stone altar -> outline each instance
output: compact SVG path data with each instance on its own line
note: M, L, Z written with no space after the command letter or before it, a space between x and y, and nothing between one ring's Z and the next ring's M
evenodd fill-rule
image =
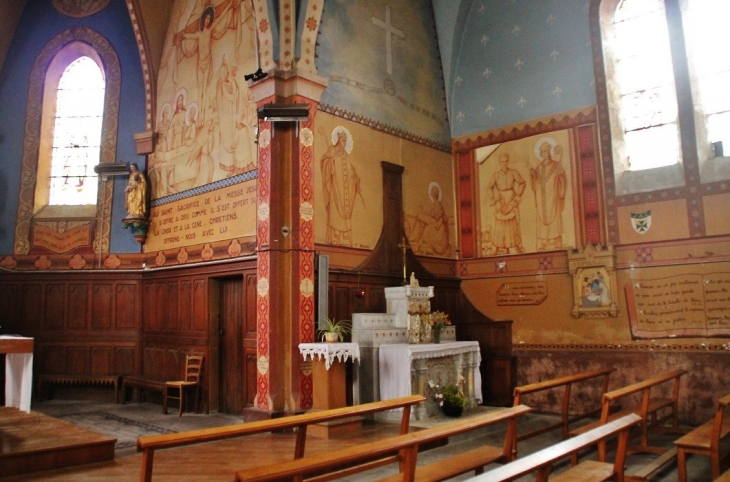
M387 313L356 313L352 315L352 341L359 344L361 352L361 363L353 375L353 404L366 403L383 399L380 394L379 357L380 348L385 345L413 343L421 343L421 315L430 313L430 298L434 296L433 286L423 287L407 285L409 286L389 287L385 288ZM455 341L455 327L449 326L442 330L441 341Z
M414 416L418 420L437 414L440 409L429 386L429 380L439 385L461 385L464 393L470 400L469 406L476 406L482 402L481 377L479 367L481 360L479 344L475 341L466 341L435 344L398 344L381 346L379 357L380 393L383 400L419 393L427 397L427 401L415 407Z

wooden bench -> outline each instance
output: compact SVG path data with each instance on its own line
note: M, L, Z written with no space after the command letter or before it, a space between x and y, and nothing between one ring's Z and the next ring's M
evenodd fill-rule
M143 452L141 474L140 480L144 482L151 482L152 476L154 454L156 450L226 439L262 433L296 429L296 441L293 455L293 459L300 459L304 456L307 430L308 425L315 424L352 417L357 417L389 410L402 409L402 415L400 425L400 434L406 434L409 429L411 407L426 400L423 395L412 395L404 397L352 406L320 411L312 411L302 414L267 420L257 421L214 428L196 430L177 433L140 437L137 441L137 450Z
M661 427L666 421L671 421L671 427L665 428L676 433L680 433L678 422L678 400L681 376L686 375L688 371L680 369L658 375L649 379L603 394L601 413L599 420L587 424L575 429L570 429L569 436L575 436L631 413L636 413L642 417L641 429L639 446L629 446L629 451L636 452L653 453L659 455L664 454L667 450L663 448L650 446L648 440L648 433L650 429ZM620 400L635 394L641 394L641 401L639 406L633 406L621 409L612 413ZM661 385L672 382L671 393L669 397L660 397L652 396L652 390ZM605 442L598 443L599 459L604 461L606 448ZM659 414L667 410L667 414Z
M714 418L691 431L674 442L677 450L678 478L679 482L687 482L686 459L688 453L710 456L712 479L714 480L720 477L720 446L721 440L730 434L730 417L725 417L725 412L730 404L730 394L720 398L717 402Z
M399 462L399 473L382 481L439 481L472 471L482 474L484 466L494 462L506 462L513 459L512 448L516 432L517 418L531 410L528 406L521 405L516 407L507 408L481 415L461 419L445 424L344 449L331 451L287 462L238 471L235 476L237 481L257 482L290 479L301 480L309 475L314 475L307 479L319 482L334 480L382 466L383 464L374 465L373 460L386 460L390 463ZM431 464L417 467L418 447L443 440L449 437L498 423L507 422L503 447L485 445Z
M119 375L52 375L47 374L36 376L36 399L41 402L44 398L44 388L47 388L48 398L52 398L52 391L51 387L55 385L108 385L113 386L115 394L115 401L119 402Z
M131 375L122 377L122 403L126 403L127 391L130 388L139 392L139 401L144 401L144 392L149 390L150 391L158 392L162 395L165 388L165 380L155 379L142 376L133 376ZM164 412L164 406L163 408L163 414Z
M521 404L525 395L547 390L563 387L561 410L561 421L557 423L523 434L518 434L517 441L525 440L556 429L561 427L562 439L568 438L570 424L577 421L599 414L601 410L601 402L603 395L608 391L609 375L617 370L613 368L603 368L558 378L516 387L514 391L513 407ZM570 402L572 385L581 382L602 377L600 394L596 401L596 408L570 417Z
M629 414L588 431L578 436L563 441L489 471L473 479L476 482L496 482L509 481L530 473L536 472L536 482L551 481L591 481L612 479L620 482L624 481L624 464L630 429L641 422L641 417L635 414ZM557 462L581 450L605 440L618 434L618 441L615 459L613 463L602 461L587 460L576 465L563 472L550 477L552 466Z

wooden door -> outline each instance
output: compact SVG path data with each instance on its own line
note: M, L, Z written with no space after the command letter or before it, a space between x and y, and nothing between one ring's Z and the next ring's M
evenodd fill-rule
M220 279L219 354L219 412L239 415L243 413L244 403L243 399L245 391L244 382L243 355L244 295L244 285L242 276Z

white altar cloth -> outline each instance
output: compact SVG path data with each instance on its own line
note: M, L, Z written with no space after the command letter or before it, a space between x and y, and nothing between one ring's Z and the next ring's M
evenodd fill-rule
M17 408L30 414L31 406L32 384L32 374L33 352L28 353L7 353L5 357L5 406ZM30 339L23 337L0 336L0 339L13 340Z
M339 361L345 361L349 358L360 361L359 343L301 343L298 347L305 361L309 356L313 360L316 358L324 358L326 369L329 369L331 365L336 359Z
M412 385L412 373L413 361L431 358L436 358L463 354L467 354L473 357L473 392L471 396L478 404L482 402L482 386L480 370L481 356L478 341L458 341L453 342L434 344L403 344L381 345L379 355L380 399L384 400L411 395Z

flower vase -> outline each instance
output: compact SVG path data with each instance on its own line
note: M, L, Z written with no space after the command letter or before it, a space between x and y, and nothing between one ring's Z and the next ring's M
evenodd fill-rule
M431 331L432 339L434 344L438 344L440 343L441 329L433 327Z

